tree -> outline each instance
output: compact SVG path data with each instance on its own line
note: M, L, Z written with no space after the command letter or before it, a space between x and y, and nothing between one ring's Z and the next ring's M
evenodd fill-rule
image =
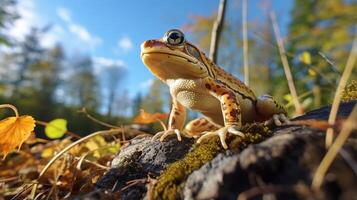
M13 12L14 8L16 5L16 1L12 0L1 0L0 3L0 45L4 45L2 44L8 45L10 44L8 36L2 32L16 19L18 18L17 13L15 13Z
M132 101L132 116L136 116L138 115L140 110L142 107L143 99L141 93L138 93L134 98Z
M69 100L70 104L80 107L85 107L89 109L95 110L99 110L99 102L98 83L96 78L93 72L93 63L90 57L86 56L78 56L69 61L69 65L71 68L66 70L72 70L72 74L66 80L66 94L68 95L67 99Z
M33 66L31 72L32 79L31 81L34 92L31 98L36 100L38 109L37 113L41 118L43 120L51 120L54 116L54 112L57 101L56 100L56 92L61 81L59 76L63 69L64 53L62 48L59 44L53 48L46 51L46 54L38 64Z
M106 66L103 72L104 84L104 88L106 89L107 97L107 115L108 117L112 116L113 111L113 107L116 102L118 104L123 103L124 105L124 101L122 102L119 101L123 98L118 98L118 90L120 86L119 83L123 80L125 75L125 71L123 67L121 66L114 65L110 66Z
M144 98L142 102L142 107L145 111L153 113L156 112L161 112L168 111L169 107L169 105L165 105L165 101L166 102L170 103L170 96L168 92L168 89L165 84L164 84L159 80L157 79L156 78L150 88L149 92Z
M291 13L292 19L289 28L289 52L295 55L299 55L306 51L311 57L311 64L302 62L296 56L290 60L293 64L293 71L300 83L300 87L307 91L314 90L315 107L324 104L329 103L332 98L337 82L340 76L338 72L343 70L349 52L352 44L353 36L356 32L355 28L356 24L357 1L332 0L328 1L308 0L309 1L296 0ZM321 55L321 53L329 58L334 64L333 66L325 59ZM356 70L352 76L353 79L357 78Z
M37 28L32 28L30 32L25 37L24 41L20 42L16 44L18 51L12 54L13 61L15 65L15 71L16 76L12 82L13 87L14 86L13 94L19 97L26 96L29 92L26 87L26 85L32 85L29 82L32 76L31 71L40 63L42 58L45 57L45 50L40 44L39 39L40 41L41 31Z

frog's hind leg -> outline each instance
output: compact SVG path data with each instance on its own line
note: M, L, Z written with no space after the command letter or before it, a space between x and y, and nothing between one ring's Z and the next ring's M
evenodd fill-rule
M203 118L198 118L189 122L185 127L183 132L189 136L196 138L197 137L201 136L204 132L209 131L213 131L218 129L221 127L219 127L208 120L209 119Z
M278 126L280 126L284 124L290 124L290 121L287 116L287 113L284 107L275 101L273 97L269 95L263 95L259 97L258 97L256 105L256 107L258 111L259 116L262 118L266 125L274 124Z

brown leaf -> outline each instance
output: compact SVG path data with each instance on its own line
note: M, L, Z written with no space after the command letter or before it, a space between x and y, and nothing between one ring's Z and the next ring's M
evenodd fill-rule
M168 114L164 113L148 113L141 109L139 115L135 117L134 122L135 123L144 124L148 124L156 122L160 120L165 120L168 116Z

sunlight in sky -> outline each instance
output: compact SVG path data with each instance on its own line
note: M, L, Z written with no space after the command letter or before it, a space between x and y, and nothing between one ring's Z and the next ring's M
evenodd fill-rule
M190 22L190 17L197 15L202 15L206 16L210 15L216 11L219 1L196 0L168 1L142 1L138 0L124 1L109 0L104 2L102 1L86 1L34 0L19 0L19 12L22 18L17 21L9 33L20 40L33 26L38 26L43 27L48 25L52 27L41 42L44 46L49 47L59 42L64 46L69 54L75 53L88 54L93 58L94 63L98 63L97 66L114 65L126 68L128 74L124 82L122 87L128 91L132 97L138 92L145 92L152 82L154 78L141 62L140 57L140 44L145 40L161 37L166 31L172 28L181 28ZM292 1L280 1L274 0L271 4L272 9L276 12L279 17L279 24L284 32L289 19L288 16ZM267 2L262 0L249 1L248 20L256 20L262 17L260 10L261 5ZM240 15L241 6L240 6L241 1L229 1L227 16L233 16ZM95 73L99 76L102 67L95 67Z

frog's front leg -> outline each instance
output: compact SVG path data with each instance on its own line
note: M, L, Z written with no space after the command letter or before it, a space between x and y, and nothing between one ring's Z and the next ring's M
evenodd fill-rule
M183 128L185 122L186 116L186 110L184 106L178 102L174 96L172 96L172 106L171 111L169 117L168 125L168 129L160 132L154 135L152 139L153 140L160 138L160 141L162 141L168 136L172 134L176 134L179 141L181 141L181 131Z
M222 145L226 150L228 147L226 143L225 140L227 133L231 133L242 137L245 135L239 131L242 125L241 114L241 110L240 105L236 97L234 92L221 83L212 79L212 78L208 77L208 78L203 79L203 83L210 94L214 96L219 100L221 104L221 108L224 120L224 127L214 131L208 132L199 138L197 142L200 143L204 139L217 135L219 136Z

